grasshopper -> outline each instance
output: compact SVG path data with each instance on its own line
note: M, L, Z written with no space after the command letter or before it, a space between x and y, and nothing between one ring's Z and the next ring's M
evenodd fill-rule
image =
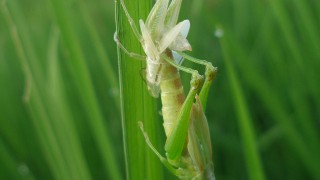
M139 125L148 145L166 167L170 171L181 179L215 179L213 171L212 154L211 143L209 129L206 117L204 113L208 94L212 82L216 75L217 69L209 62L192 57L182 51L191 51L191 46L186 38L190 27L190 20L185 20L177 24L181 4L183 0L171 0L170 5L168 0L158 0L153 7L147 18L146 22L139 20L141 35L139 31L125 6L124 0L120 0L122 8L125 13L135 35L138 39L142 46L146 55L142 55L128 51L121 43L115 32L114 39L118 46L122 50L131 57L138 59L146 60L146 79L149 92L154 98L161 94L163 122L165 132L167 139L165 144L166 158L161 155L154 147L150 141L147 134L143 128L143 124L139 121ZM197 71L190 68L183 67L181 64L181 58L206 66L204 84L203 77ZM184 93L179 71L183 71L191 74L190 89L186 97Z

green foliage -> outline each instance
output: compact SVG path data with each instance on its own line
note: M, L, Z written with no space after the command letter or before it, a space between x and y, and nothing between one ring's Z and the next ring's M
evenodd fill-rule
M30 0L26 1L10 0L0 4L0 179L126 179L170 179L174 178L163 168L159 161L146 145L137 123L142 120L151 140L162 153L164 140L161 117L158 113L161 107L157 103L148 93L141 73L145 66L144 62L130 59L121 53L119 63L113 36L115 30L113 1L88 1L54 0L46 1ZM206 113L210 125L216 179L320 179L320 127L320 76L318 75L320 51L320 3L312 0L275 0L265 1L243 0L184 0L182 6L180 20L189 18L191 22L191 30L188 38L193 49L191 56L212 60L213 65L219 68L218 75L210 92ZM117 6L118 14L117 19L120 39L130 51L142 53L141 47L133 35L121 8ZM125 1L129 11L137 24L139 18L145 18L154 2L150 0ZM184 76L185 90L188 91L190 76ZM216 37L217 32L224 32L221 38ZM185 62L184 66L191 67L191 63Z

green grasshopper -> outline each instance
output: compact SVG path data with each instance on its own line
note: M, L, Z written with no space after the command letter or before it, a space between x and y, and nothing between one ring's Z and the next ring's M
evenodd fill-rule
M161 155L154 147L150 141L147 134L144 130L141 121L139 124L148 145L159 158L162 163L174 174L182 179L214 179L211 143L209 129L206 117L204 113L208 94L211 84L216 75L217 69L209 62L191 57L182 51L191 50L191 46L186 38L190 27L190 20L185 20L177 24L181 4L183 0L172 0L169 6L169 0L158 0L155 4L147 18L145 24L142 19L139 21L140 25L141 35L124 4L124 0L120 0L121 5L126 15L135 35L141 43L146 55L146 56L130 52L123 46L115 32L114 39L117 44L125 53L134 58L146 60L146 79L151 96L157 97L161 92L163 123L167 139L165 144L166 158ZM181 66L181 58L203 65L206 67L204 84L203 77L195 70ZM190 89L186 97L183 90L179 70L192 74Z

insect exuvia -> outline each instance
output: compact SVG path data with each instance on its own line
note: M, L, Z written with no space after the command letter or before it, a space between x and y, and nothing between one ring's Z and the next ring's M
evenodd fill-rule
M191 50L191 46L186 38L190 27L190 20L185 20L177 24L181 4L182 0L171 0L170 5L168 0L158 0L155 4L148 16L146 22L139 20L141 35L140 33L126 8L123 0L120 0L121 5L136 36L140 42L145 52L146 56L130 52L123 46L115 33L114 38L117 44L125 53L134 58L147 60L146 77L149 91L153 97L157 97L161 92L163 123L167 139L165 144L166 158L161 155L153 146L143 128L142 123L139 123L148 145L170 171L181 179L214 179L211 143L209 129L206 117L204 114L208 93L212 82L216 75L217 69L209 62L191 57L182 51ZM195 70L181 66L181 58L203 65L206 67L204 84L203 77ZM192 74L190 90L185 98L185 96L179 73L179 70Z

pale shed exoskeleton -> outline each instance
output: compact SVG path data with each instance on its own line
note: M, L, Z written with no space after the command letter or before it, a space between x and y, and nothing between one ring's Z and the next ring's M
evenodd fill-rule
M212 157L212 153L210 135L207 120L204 114L205 107L209 89L217 71L209 62L197 59L185 54L181 51L191 50L191 46L186 38L190 27L189 21L185 20L177 24L178 17L182 0L172 0L169 6L169 0L158 0L155 4L147 18L145 24L142 19L139 21L140 25L141 35L125 6L124 1L120 0L121 5L135 34L140 42L147 56L145 56L130 52L122 45L116 33L114 38L118 46L131 57L139 59L145 59L147 64L146 73L146 79L148 84L148 88L152 96L157 97L161 92L162 110L164 123L164 127L167 138L165 146L166 158L160 155L149 140L146 132L144 131L142 123L139 124L144 135L147 143L167 168L181 179L214 179ZM180 56L185 59L206 66L205 80L202 86L203 78L197 71L180 65ZM179 70L192 74L191 87L186 98L185 96L179 73ZM201 90L198 96L199 89Z

